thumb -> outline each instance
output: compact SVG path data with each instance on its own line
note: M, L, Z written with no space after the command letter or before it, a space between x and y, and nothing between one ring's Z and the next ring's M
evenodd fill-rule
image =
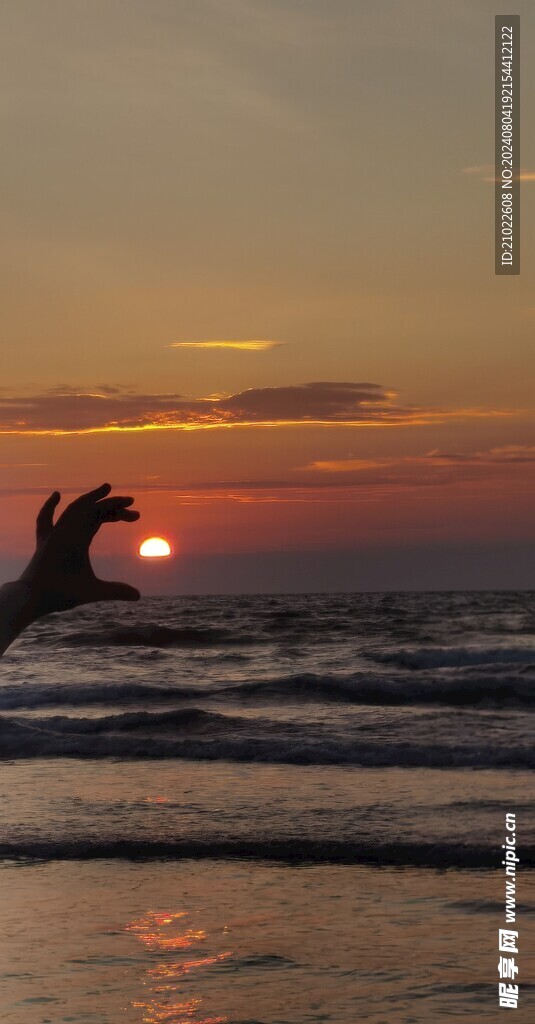
M139 590L125 583L110 581L98 580L95 590L95 600L130 601L138 601L141 597Z

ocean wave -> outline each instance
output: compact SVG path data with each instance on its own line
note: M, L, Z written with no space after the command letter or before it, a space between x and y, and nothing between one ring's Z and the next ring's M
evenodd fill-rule
M476 741L471 735L460 740L399 740L390 735L388 741L367 738L365 733L355 736L354 730L330 731L328 726L235 717L205 712L195 707L156 713L137 712L94 718L51 717L38 720L0 716L0 738L1 756L5 759L21 759L37 757L69 757L81 759L177 759L275 764L426 768L513 768L530 769L535 767L535 751L531 743L523 742L497 747L496 743Z
M221 627L166 626L154 623L129 626L121 624L116 624L97 630L88 630L69 632L43 630L35 633L32 639L35 644L40 644L95 648L124 646L129 647L193 647L237 645L247 645L259 642L258 638L249 633L240 633Z
M240 725L247 726L247 719L232 719L225 715L208 712L196 707L188 707L168 711L154 712L139 711L93 717L73 718L75 717L53 716L42 719L23 719L0 717L0 737L8 737L14 731L24 730L38 734L54 736L69 735L92 735L142 731L161 732L170 729L177 731L184 729L203 731L209 728L212 732L221 727L225 729L239 729Z
M428 704L441 704L455 706L488 705L520 705L535 708L535 688L533 681L520 674L505 673L500 676L490 677L486 674L454 677L420 676L397 676L387 677L379 675L355 674L348 676L322 676L314 674L304 674L272 680L262 680L237 684L228 690L228 694L243 698L269 701L291 699L385 706Z
M224 703L228 701L286 704L307 702L333 704L391 706L439 704L456 707L521 707L526 710L535 709L535 686L526 664L492 669L470 666L461 673L421 672L417 674L395 674L388 676L376 673L355 673L343 675L325 675L310 673L224 684L216 681L201 685L150 684L138 682L90 682L71 685L47 683L6 684L0 688L0 709L7 710L44 707L125 706L130 704L165 703L209 699Z
M535 666L535 648L526 646L510 647L477 647L443 647L402 649L384 652L377 652L367 655L378 663L394 665L415 670L423 669L458 668L476 665L500 665L523 664Z
M470 915L487 914L491 915L495 919L503 914L503 905L499 900L477 899L470 899L451 902L449 905L451 909L460 911ZM535 916L535 905L523 903L516 901L516 913L520 919L526 915ZM531 866L528 859L527 867Z
M42 684L31 683L0 686L0 708L7 710L20 708L59 707L82 707L90 705L124 705L154 701L160 702L201 699L204 693L200 687L175 685L150 684L131 682L120 683L116 682L104 683L65 685L48 683Z
M499 869L496 849L476 843L432 843L366 840L328 840L304 838L186 840L152 841L125 838L100 840L84 837L79 839L0 841L0 857L12 860L83 860L106 859L144 860L161 859L225 859L258 860L305 864L312 863L361 864L380 867L389 866L423 867L434 869ZM524 846L522 850L522 870L535 868L535 847Z

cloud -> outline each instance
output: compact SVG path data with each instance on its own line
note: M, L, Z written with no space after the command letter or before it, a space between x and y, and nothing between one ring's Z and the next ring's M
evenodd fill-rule
M486 451L471 453L450 453L432 452L426 457L438 463L447 463L452 465L462 463L485 465L528 463L535 461L535 445L510 445L490 449Z
M399 461L391 458L374 460L346 458L347 459L337 459L313 462L303 468L306 470L313 470L328 473L352 473L356 472L367 471L371 469L385 466L396 465Z
M490 480L495 485L499 468L535 463L535 445L509 445L480 452L452 453L432 451L422 455L363 459L352 458L318 461L296 469L291 477L268 479L220 479L180 483L154 476L116 481L113 488L122 493L147 494L164 494L185 506L199 506L227 502L246 504L301 504L362 503L378 501L395 491L450 485L471 480ZM0 487L0 499L25 495L46 496L53 489L50 485ZM55 486L65 497L79 493L78 487L56 481ZM526 481L532 479L525 473Z
M476 176L482 180L488 182L495 183L501 179L496 177L495 167L491 164L485 164L483 165L471 166L463 168L462 172L469 175ZM535 172L526 170L521 170L515 180L522 182L526 182L535 181Z
M432 451L420 456L389 457L372 459L345 458L312 462L303 468L304 470L333 474L352 474L367 473L379 469L403 469L414 467L490 466L520 464L535 462L535 445L510 445L479 452L449 452Z
M189 341L172 343L169 347L174 348L197 349L209 349L251 351L266 351L277 347L281 347L284 343L272 340L206 340L204 341Z
M72 388L52 389L43 393L19 397L0 395L0 434L60 435L110 431L219 429L243 426L273 426L334 425L353 427L384 427L418 425L482 417L514 416L520 413L505 409L444 409L405 405L398 402L396 393L375 383L314 382L305 384L250 389L233 395L191 398L175 393L152 394L111 387L85 391Z

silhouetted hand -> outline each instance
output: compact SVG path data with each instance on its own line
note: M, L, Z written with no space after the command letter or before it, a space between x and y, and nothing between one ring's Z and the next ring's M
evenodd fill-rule
M31 591L32 619L48 613L66 610L87 603L109 600L139 600L139 591L127 584L97 579L90 562L89 547L103 522L135 522L140 513L129 508L135 499L128 497L108 497L112 487L107 483L98 488L80 496L65 509L55 524L53 520L54 512L60 500L60 492L54 492L47 500L38 514L36 526L36 552L20 578Z

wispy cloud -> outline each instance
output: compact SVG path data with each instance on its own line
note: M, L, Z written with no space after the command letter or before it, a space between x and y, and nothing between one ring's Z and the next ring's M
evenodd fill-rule
M220 429L238 427L310 426L387 427L422 425L479 418L493 418L520 415L513 410L469 408L459 409L437 408L401 404L395 392L373 383L331 382L313 382L304 384L250 389L232 395L189 398L176 393L150 394L116 388L101 388L97 390L53 389L44 393L18 397L0 396L0 433L20 435L61 435L111 431Z
M283 345L282 342L271 340L206 340L202 341L188 341L172 343L169 347L172 348L195 349L207 349L251 351L266 351Z
M396 460L391 458L385 459L374 459L376 460L345 458L347 459L337 459L312 462L302 469L307 470L329 473L354 473L363 472L379 466L388 466L396 464Z
M184 506L201 506L228 502L240 504L292 504L365 503L387 499L398 492L449 486L466 483L489 483L494 489L501 468L500 481L510 480L515 467L519 467L523 482L533 483L533 477L522 470L523 465L535 463L535 445L510 445L477 452L445 452L433 451L422 455L360 459L346 459L317 461L296 469L287 478L261 479L220 479L191 482L186 484L155 476L117 480L114 486L119 492L141 494L162 494ZM32 484L34 485L0 487L0 498L28 495L48 495L53 484ZM56 480L53 485L66 497L79 492L78 486Z
M431 452L426 458L437 463L448 463L452 465L462 463L485 465L510 464L535 462L535 445L508 445L471 453L463 453Z
M462 169L463 173L477 177L484 181L494 183L500 179L496 178L495 169L492 164L485 164L483 165L470 166ZM515 180L522 182L526 182L535 181L535 171L521 170Z
M379 469L404 469L412 467L493 466L535 462L535 445L509 445L476 452L442 452L437 450L421 455L367 459L347 458L315 461L302 468L306 471L333 474L352 474L367 473Z

